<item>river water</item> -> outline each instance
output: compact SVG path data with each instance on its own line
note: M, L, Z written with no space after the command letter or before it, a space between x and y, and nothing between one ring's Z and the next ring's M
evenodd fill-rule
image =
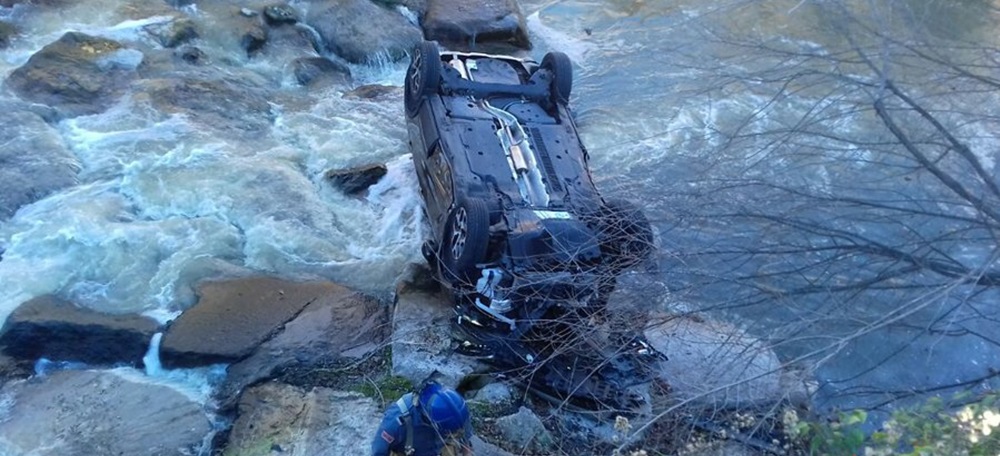
M0 319L30 297L53 292L103 312L141 312L167 321L193 302L192 283L207 277L257 272L292 277L323 277L376 293L390 293L392 280L408 262L421 261L419 246L423 230L415 179L406 149L401 95L378 101L342 99L342 87L310 92L294 84L283 61L266 54L248 60L221 35L208 33L198 45L215 60L256 74L282 94L271 102L278 117L265 137L217 137L183 116L160 113L127 96L107 113L61 121L55 127L80 163L80 183L26 207L0 225ZM633 295L656 306L711 312L777 343L782 357L813 367L821 387L817 402L822 408L876 404L887 396L869 392L946 386L976 378L988 367L1000 367L1000 352L983 338L939 336L919 342L921 323L857 332L874 317L900 307L899 296L883 294L884 308L865 300L827 312L813 296L791 305L730 306L734 283L745 267L698 254L739 237L748 242L769 237L757 224L733 225L711 222L712 194L728 178L772 175L756 144L732 142L751 113L761 113L753 129L792 123L823 101L823 87L802 87L797 96L770 100L765 80L723 85L729 75L775 65L775 54L736 45L733 36L820 53L843 46L844 38L823 11L808 1L574 0L523 1L537 60L548 50L566 51L577 66L572 101L598 184L608 195L641 201L659 236L658 265L625 281L644 290ZM71 29L122 40L145 40L140 27L163 20L162 7L125 0L91 0L62 8L0 9L0 15L21 26L24 35L0 54L0 77L7 75L43 46ZM859 10L903 30L916 20L932 35L965 39L988 35L1000 19L990 2L907 1L853 3ZM322 177L325 170L374 162L389 163L389 174L363 199L348 198L329 188ZM352 66L356 85L377 83L401 86L406 62ZM802 168L798 179L820 186L851 179L846 169ZM876 134L870 117L844 115L836 126L861 138ZM187 7L212 24L215 9ZM970 325L990 334L997 332L986 325ZM755 271L769 267L753 259Z

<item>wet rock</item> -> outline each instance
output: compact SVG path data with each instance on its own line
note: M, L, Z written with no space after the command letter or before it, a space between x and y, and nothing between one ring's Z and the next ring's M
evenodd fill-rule
M31 300L18 307L8 318L0 335L0 344L4 353L17 358L28 360L36 360L42 357L57 360L77 361L92 364L107 364L126 363L139 366L158 325L153 319L136 315L109 315L82 308L52 296L43 296Z
M434 281L429 278L430 272L425 266L411 265L397 288L395 308L393 316L392 353L392 374L406 378L415 384L420 384L432 375L443 385L457 387L463 378L472 374L490 372L491 368L469 357L457 354L451 336L451 321L454 315L452 297L442 289L426 287Z
M263 11L264 18L267 24L273 26L287 24L293 24L299 21L297 11L288 4L267 5Z
M378 182L387 172L386 166L382 164L376 164L362 166L344 170L331 170L326 173L325 177L333 186L350 195L358 194L365 191L372 185Z
M530 49L531 45L528 35L524 16L516 0L428 0L427 11L423 21L423 27L427 39L441 42L450 48L458 50L476 50L482 45L499 43L508 44L521 49Z
M199 35L195 22L188 18L178 18L168 22L155 24L144 27L144 30L156 39L164 47L169 48L173 48L197 38Z
M364 85L343 94L343 98L348 99L355 99L378 100L401 95L401 87L396 86L378 85Z
M278 454L311 455L361 455L370 453L370 442L381 421L383 411L378 408L374 400L355 393L347 393L325 388L315 388L308 390L276 383L269 383L249 388L240 400L237 419L233 424L225 454L274 454L274 450L279 448Z
M269 378L279 372L286 374L324 367L346 358L353 359L362 358L381 348L388 342L390 335L390 318L388 306L375 299L338 286L332 286L325 290L322 297L311 302L292 320L282 326L279 333L265 342L246 359L229 367L227 376L217 395L227 404L245 387Z
M252 55L258 51L264 46L268 39L268 30L263 25L256 22L248 22L239 30L239 39L240 47L246 51L247 55Z
M370 63L384 59L397 60L403 57L423 39L423 33L397 10L380 7L369 0L327 0L321 3L314 3L306 22L318 32L328 50L353 63Z
M293 71L297 81L301 84L307 86L316 86L330 84L347 84L351 82L351 76L350 69L346 66L328 59L321 57L306 57L297 59L292 64Z
M168 327L161 344L161 358L165 367L186 367L220 363L232 363L247 358L264 342L280 332L282 326L291 321L312 303L341 299L348 293L343 287L330 282L321 281L298 283L267 277L252 277L224 281L203 283L197 288L198 302L184 313Z
M8 219L21 207L43 198L56 191L78 183L79 164L72 152L67 149L59 133L46 122L42 115L54 118L54 114L39 106L20 106L14 103L0 103L0 125L5 125L0 130L0 201L0 221Z
M270 127L275 117L272 111L265 92L244 81L213 80L184 78L178 79L145 79L136 83L137 98L147 97L158 110L165 113L186 113L195 121L207 127L222 131L230 130L258 134L264 134Z
M118 42L77 32L69 32L30 57L27 63L13 71L5 82L6 86L23 99L56 107L63 116L69 117L102 112L112 105L124 92L134 77L134 70L142 60L142 53L126 48Z
M525 407L520 407L517 413L496 419L495 423L502 440L511 450L520 454L551 454L554 446L554 439L537 415Z
M418 20L415 22L419 23L419 19L423 17L427 10L427 0L373 0L373 2L383 7L392 8L404 7L410 11Z
M11 39L17 35L17 29L14 25L4 21L0 21L0 49L3 49L9 46Z
M672 400L688 400L692 405L716 408L760 406L771 405L784 399L789 392L785 390L782 378L782 365L773 350L761 341L739 329L724 323L687 317L677 317L655 312L649 319L651 323L644 333L651 345L669 358L662 366L660 378L670 386Z
M173 55L182 61L189 64L202 66L210 63L208 56L199 48L195 46L181 46L176 49Z
M321 51L322 47L313 31L303 24L294 24L296 25L273 28L269 31L268 41L264 50L273 55L279 52L289 56L283 60L290 60L306 56L315 57L317 52Z
M172 455L199 454L205 440L212 432L212 425L200 406L169 387L132 381L110 372L82 371L62 371L48 376L9 383L3 387L7 410L0 425L0 454L30 454L38 456L116 455Z

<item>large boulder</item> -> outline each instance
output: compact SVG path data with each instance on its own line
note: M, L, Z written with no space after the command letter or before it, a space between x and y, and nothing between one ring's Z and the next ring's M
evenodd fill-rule
M160 111L166 113L182 113L188 115L194 122L220 131L264 135L269 129L277 115L272 110L265 92L253 86L223 79L162 78L143 80L136 84L137 99L147 99Z
M392 353L392 373L410 380L414 384L421 384L430 377L447 386L456 387L469 375L491 372L491 368L473 359L455 352L456 346L451 336L452 332L451 323L454 317L453 300L449 293L437 287L425 266L411 264L397 287L395 307L393 316Z
M301 57L293 61L291 65L296 79L301 85L313 87L321 87L331 85L348 85L351 81L351 73L349 68L345 65L323 57Z
M157 322L147 317L136 315L115 315L105 314L82 308L52 296L41 296L19 306L8 318L0 334L0 346L7 355L26 360L36 360L42 357L54 360L75 361L91 364L124 364L139 365L158 326Z
M322 3L315 3L307 18L307 23L318 32L328 50L353 63L371 63L382 59L397 60L403 57L423 39L423 34L419 28L412 23L397 10L378 6L370 0L328 0Z
M276 383L267 383L250 388L241 397L238 409L238 417L233 425L224 455L275 454L308 455L360 455L370 453L370 441L381 420L382 414L374 400L355 393L348 393L325 388L302 389L297 387Z
M140 51L128 48L114 40L91 36L77 32L68 32L58 40L46 46L36 53L22 66L13 71L5 82L6 86L23 99L56 107L63 116L69 117L102 112L111 106L125 91L135 74L135 70L142 61L143 56Z
M0 200L0 220L5 220L10 217L21 207L38 200L60 189L77 184L79 165L75 156L67 149L58 132L53 128L37 113L26 108L15 106L10 103L0 103L0 125L5 125L0 130Z
M690 405L716 409L738 407L769 406L799 393L786 381L782 364L772 349L766 344L740 329L725 323L692 317L655 313L649 317L650 324L644 332L650 345L668 357L668 361L661 363L660 379L670 385L671 401L687 401Z
M341 287L331 287L324 293L323 298L312 301L292 320L284 324L276 335L265 342L246 359L229 367L225 382L219 389L218 394L226 405L245 387L269 378L278 373L307 372L314 369L332 365L345 359L357 359L362 358L384 347L390 337L389 307L375 299Z
M9 383L3 387L5 412L0 424L0 454L47 456L136 455L182 455L201 454L213 430L211 422L202 410L202 406L167 386L131 381L115 373L90 371L62 371L48 376Z
M331 282L319 281L299 283L268 277L251 277L222 281L202 283L197 290L198 302L170 324L162 340L161 356L164 367L188 367L219 363L233 363L249 357L262 343L279 333L282 326L291 321L313 303L328 303L332 307L352 292Z
M293 7L286 3L267 5L263 10L263 16L266 23L271 26L276 26L294 24L299 21L299 14Z
M516 0L428 0L427 11L423 21L423 27L427 39L441 42L450 48L461 50L474 50L483 45L505 44L524 49L531 49L524 16Z

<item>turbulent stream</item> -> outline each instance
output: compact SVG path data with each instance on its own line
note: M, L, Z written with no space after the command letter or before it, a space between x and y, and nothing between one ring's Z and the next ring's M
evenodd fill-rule
M311 92L296 84L284 61L265 53L249 59L222 33L206 33L198 45L215 61L254 75L278 94L270 101L274 124L265 135L214 135L187 116L158 111L143 100L127 95L105 113L60 121L54 126L78 162L80 182L23 208L0 225L0 319L31 297L52 293L104 312L145 313L165 322L193 303L192 283L207 277L254 272L292 277L322 277L376 293L391 292L390 284L407 262L421 261L419 249L423 228L415 179L406 149L401 92L376 101L342 98L345 86ZM677 232L669 195L692 188L687 178L699 170L690 164L717 150L720 131L737 127L743 115L763 100L751 87L709 90L690 59L680 66L670 55L700 56L710 64L725 50L702 38L704 25L822 48L832 38L815 25L823 20L799 2L569 0L548 2L522 1L534 47L529 54L539 60L547 50L564 50L578 65L572 101L599 187L611 195L643 202L660 240L660 269L637 280L653 290L670 290L676 252L692 249L711 236ZM71 29L114 39L143 40L142 27L162 20L159 5L139 17L144 3L125 0L92 0L61 8L0 8L0 17L18 25L24 32L0 53L0 77L6 77L42 47ZM956 340L930 347L918 355L898 357L874 372L859 368L855 357L876 357L883 347L851 345L817 371L827 407L854 403L835 393L861 385L898 389L947 383L976 376L969 368L928 372L928 368L957 358L1000 367L1000 356L984 345ZM364 199L349 198L328 187L324 171L375 162L388 163L389 173ZM375 83L401 86L406 62L351 66L355 86ZM725 315L763 337L795 316L787 314L768 315L735 309ZM707 307L725 291L701 290L700 300L687 299L685 311ZM775 115L793 116L809 106L785 99ZM186 7L212 24L213 9ZM984 22L982 15L964 15L955 21ZM822 325L801 338L807 341L824 333ZM865 119L843 125L863 132ZM787 350L790 357L805 350L793 347ZM878 337L910 337L889 332Z

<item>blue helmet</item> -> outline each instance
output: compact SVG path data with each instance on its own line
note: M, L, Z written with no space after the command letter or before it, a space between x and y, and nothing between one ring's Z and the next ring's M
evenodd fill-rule
M424 386L419 395L419 403L425 415L438 432L443 435L450 434L463 429L470 416L466 403L460 394L452 389L444 387L437 383L431 382Z

